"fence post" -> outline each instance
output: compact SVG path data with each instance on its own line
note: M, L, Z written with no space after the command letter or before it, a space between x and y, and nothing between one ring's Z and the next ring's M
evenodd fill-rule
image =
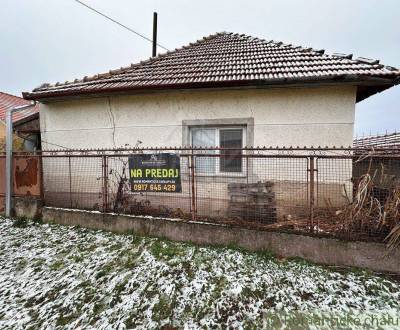
M7 110L5 115L6 115L6 160L5 185L5 213L6 217L10 217L12 212L12 207L13 185L13 124L12 117L13 113L27 109L35 106L35 103L21 106L17 106Z
M69 172L69 192L70 206L71 210L73 208L72 197L72 181L71 164L71 155L68 155Z
M191 206L192 220L195 221L196 219L196 212L197 214L196 205L196 198L195 179L195 157L193 151L193 149L190 158L190 164L189 168L190 170L191 190Z
M41 152L38 156L39 160L39 171L38 175L40 176L40 182L39 180L40 186L40 198L44 206L45 204L45 199L44 188L43 165L43 156Z
M315 170L315 160L314 156L310 156L309 161L310 184L309 195L309 205L310 215L309 213L310 219L310 231L313 232L314 230L314 206L315 198L314 194L315 182L315 176L314 178Z
M102 184L102 204L103 202L102 208L103 212L107 212L108 210L108 159L106 155L103 155L102 158Z

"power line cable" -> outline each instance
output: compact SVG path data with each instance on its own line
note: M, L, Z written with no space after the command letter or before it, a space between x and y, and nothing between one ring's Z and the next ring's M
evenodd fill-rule
M90 6L83 2L79 0L74 0L74 1L83 6L100 15L118 25L133 33L142 38L152 43L153 42L151 38L146 37L146 36L138 32L123 24L107 15ZM167 51L169 51L169 49L162 45L158 43L157 42L157 46Z
M41 143L43 144L44 143L50 145L51 145L65 149L70 149L70 148L57 144L45 141L46 140L41 139Z

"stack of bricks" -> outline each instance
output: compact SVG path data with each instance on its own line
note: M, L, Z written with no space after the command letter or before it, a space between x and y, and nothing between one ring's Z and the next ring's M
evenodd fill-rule
M228 184L228 192L230 197L228 211L228 216L233 219L238 219L266 223L273 223L277 222L275 193L273 191L274 182L266 181L268 182L249 183L251 184L239 183L232 183Z

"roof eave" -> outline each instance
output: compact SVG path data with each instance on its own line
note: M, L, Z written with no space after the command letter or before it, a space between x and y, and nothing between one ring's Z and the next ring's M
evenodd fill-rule
M382 92L392 87L400 84L400 77L397 77L397 78L393 80L389 83L388 84L370 85L360 85L357 90L357 93L356 102L359 102L371 96Z
M30 115L20 119L14 122L13 125L15 127L17 126L25 123L39 118L39 112L37 112Z
M153 85L137 88L133 87L100 89L96 89L76 91L32 92L34 93L22 92L24 99L39 101L44 103L67 98L98 97L120 94L139 94L153 92L166 92L186 90L215 89L227 88L230 89L256 88L278 88L301 87L311 87L331 85L344 85L367 86L370 92L365 95L357 95L357 102L358 102L374 94L400 83L400 78L387 78L352 75L340 75L336 76L319 77L316 79L313 77L306 77L299 79L284 78L264 80L247 80L215 81L196 83L177 84Z

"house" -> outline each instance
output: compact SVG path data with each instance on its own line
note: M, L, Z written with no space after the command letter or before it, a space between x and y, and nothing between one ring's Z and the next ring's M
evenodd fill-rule
M20 149L24 149L29 151L37 149L40 149L40 139L39 116L39 106L38 103L35 107L19 111L13 114L13 124L16 137L14 142ZM6 128L6 112L14 107L26 105L30 104L31 102L24 99L4 92L0 92L0 135L1 145L4 151L5 144ZM20 129L21 124L27 125L29 122L30 129Z
M324 51L250 37L245 35L224 32L208 36L189 45L130 66L68 82L42 85L31 92L23 93L25 99L40 101L40 123L44 150L60 146L67 148L108 148L139 145L160 147L175 146L211 146L237 148L248 146L352 146L356 103L400 83L400 70L363 57L353 59L352 55L342 54L325 55ZM307 196L307 163L300 165L304 167L299 175L289 171L299 164L275 163L265 178L262 167L252 166L251 180L255 182L266 179L302 183L299 189L290 189L290 185L280 184L282 197L288 191L294 191L290 197ZM245 167L241 161L220 162L219 167L214 159L203 159L197 166L197 171L201 173L203 169L214 175L236 177L235 182L240 182L240 175ZM340 170L341 180L333 183L340 187L344 184L350 186L351 170L351 161ZM210 193L209 188L214 181L204 180L204 187L197 187L205 196ZM220 196L227 196L227 181L220 180Z
M43 85L28 93L23 93L25 99L41 101L41 123L43 140L70 148L93 148L135 145L139 139L146 146L188 145L193 142L198 145L223 144L216 133L223 128L240 128L230 133L235 137L235 145L298 146L352 146L355 104L370 96L399 83L400 73L398 69L380 64L378 60L363 58L352 59L351 55L338 54L326 55L323 50L301 47L230 33L217 33L189 45L130 66L70 82ZM53 147L44 143L43 149Z

